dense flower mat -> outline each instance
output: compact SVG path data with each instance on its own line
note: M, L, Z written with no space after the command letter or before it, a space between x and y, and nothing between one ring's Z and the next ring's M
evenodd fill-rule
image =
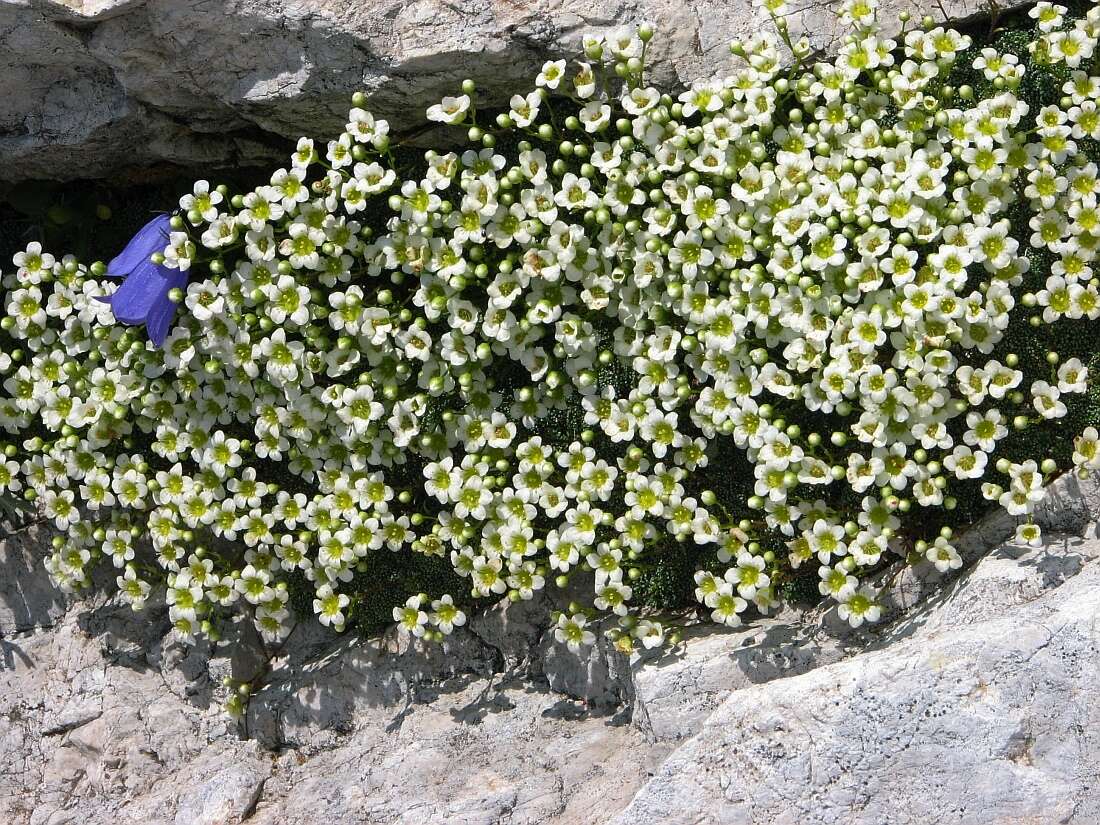
M1054 472L1097 468L1098 396L1091 384L1100 302L1094 270L1100 236L1100 10L1041 3L1006 29L973 35L906 19L897 40L882 35L870 0L845 2L852 33L832 62L817 62L783 25L784 4L768 2L774 31L734 46L731 71L672 96L645 83L648 25L585 43L588 62L551 61L505 113L479 111L472 82L427 111L471 148L414 154L356 97L345 131L329 143L301 139L289 165L246 194L198 181L174 214L158 216L108 265L54 257L32 243L3 278L0 370L1 490L34 500L60 531L48 570L65 590L87 586L94 567L114 565L121 594L138 609L162 585L176 630L190 639L245 611L268 636L283 637L303 610L339 630L369 609L370 581L388 570L393 618L432 640L450 632L477 603L581 581L592 598L556 615L558 639L574 648L593 642L592 618L614 613L608 632L621 647L661 645L684 616L655 611L692 595L713 620L735 626L747 612L767 612L809 580L855 626L880 614L868 577L898 557L946 571L961 564L951 528L994 503L1020 518L1019 539L1040 540L1030 515ZM408 591L393 569L410 569L439 592Z

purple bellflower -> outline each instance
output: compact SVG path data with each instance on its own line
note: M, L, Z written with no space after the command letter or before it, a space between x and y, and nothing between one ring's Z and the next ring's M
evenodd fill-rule
M126 246L107 266L107 275L125 278L113 295L99 299L110 305L117 320L131 325L145 324L149 338L156 347L163 345L177 310L177 304L169 300L169 293L176 288L184 289L188 278L187 273L154 263L150 258L154 253L162 252L168 243L171 217L162 214L149 222L136 233Z

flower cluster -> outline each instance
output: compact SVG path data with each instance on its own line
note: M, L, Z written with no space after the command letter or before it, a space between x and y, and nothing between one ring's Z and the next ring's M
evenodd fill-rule
M137 609L163 581L172 620L183 637L214 630L214 618L236 604L273 638L292 627L291 583L306 581L318 620L341 630L354 601L353 578L382 553L421 554L465 578L469 592L411 595L392 618L430 640L451 632L477 599L523 598L579 578L592 598L555 617L557 639L575 649L592 642L595 616L614 616L609 633L622 647L661 645L672 625L636 605L639 585L665 554L690 548L696 598L714 621L736 626L747 611L769 612L805 570L853 626L880 616L869 576L893 557L949 570L963 563L943 518L971 488L1020 518L1020 540L1039 541L1031 515L1057 465L1049 456L1006 457L1006 438L1040 421L1060 418L1089 385L1088 363L1051 352L1040 374L1026 374L1007 344L1014 327L1100 319L1100 294L1093 268L1100 239L1098 8L1076 18L1048 2L1034 7L1035 39L1018 54L973 44L971 36L926 22L889 39L878 26L874 0L847 0L843 11L853 30L833 62L812 62L809 44L788 37L781 1L766 3L777 29L733 46L737 67L673 95L645 84L648 25L585 42L585 63L547 62L532 89L490 116L478 109L472 82L428 110L428 119L461 128L472 147L412 159L357 95L344 132L328 143L302 138L289 165L244 195L200 181L182 198L153 264L173 275L178 317L159 348L138 327L115 324L107 267L54 258L32 243L3 280L0 427L14 438L0 461L0 490L26 493L61 531L47 566L61 588L85 586L95 565L114 565L121 594ZM1042 107L1019 94L1036 66L1061 81ZM1073 460L1083 472L1100 466L1096 428L1076 440Z

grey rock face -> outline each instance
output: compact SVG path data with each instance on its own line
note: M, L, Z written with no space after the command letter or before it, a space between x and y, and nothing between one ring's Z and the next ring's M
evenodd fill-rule
M180 825L238 823L325 825L380 823L727 825L733 823L1097 823L1100 817L1100 606L1100 485L1064 478L1055 483L1041 518L1051 532L1040 549L1005 543L1012 521L994 515L964 536L971 565L946 586L921 565L893 579L886 596L894 619L855 631L838 626L832 611L785 612L732 631L698 626L678 649L626 658L603 643L581 659L563 652L545 629L552 603L498 606L477 617L440 647L426 648L398 630L370 640L338 638L311 621L298 626L282 650L267 650L252 633L194 649L173 641L162 604L136 615L101 595L75 605L49 596L39 564L45 531L21 533L0 542L0 559L23 558L27 564L0 591L4 619L0 668L0 822L13 825ZM247 680L265 673L239 726L221 712L224 676Z
M1066 538L1037 554L1003 546L948 592L939 603L898 623L888 645L780 682L736 691L713 713L690 741L676 751L614 822L669 825L772 822L852 823L1100 822L1099 703L1094 688L1100 672L1100 541ZM986 602L986 615L971 622L965 612L975 601Z
M0 637L7 636L37 628L52 626L65 612L66 605L63 596L43 574L40 548L48 538L48 533L38 525L13 526L0 521L0 536L6 536L0 544Z
M424 108L454 90L463 77L475 79L487 103L497 105L529 86L546 58L580 57L582 37L649 20L658 27L651 61L654 80L670 88L729 68L728 42L757 33L764 21L747 0L445 0L0 0L0 180L105 177L167 164L193 169L266 163L286 157L286 141L304 134L327 139L342 130L351 92L366 91L372 109L401 132L424 124ZM828 0L808 0L790 18L790 30L828 52L843 35ZM894 22L900 10L961 18L983 10L983 0L886 0L881 19Z

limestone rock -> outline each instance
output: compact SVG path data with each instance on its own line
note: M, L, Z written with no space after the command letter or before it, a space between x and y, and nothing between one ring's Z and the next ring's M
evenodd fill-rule
M190 170L269 163L286 157L288 141L304 134L327 139L341 130L352 91L365 90L373 110L401 132L423 125L425 107L453 91L464 76L475 79L486 104L498 105L530 85L545 59L580 56L582 37L649 20L659 29L652 51L652 78L670 88L729 68L728 42L757 33L765 21L749 0L487 0L205 0L0 0L0 178L5 180L107 177L169 164ZM843 34L828 0L809 0L790 16L790 31L828 52ZM900 10L961 18L983 10L983 0L885 0L881 13L883 21L895 21Z
M117 822L116 812L126 809L134 822L172 822L178 808L194 811L195 821L230 822L231 811L243 809L245 775L265 777L270 758L253 742L240 741L219 706L224 697L215 674L225 661L215 650L183 646L171 638L163 604L139 615L100 597L66 613L52 628L11 635L0 640L0 821L6 825ZM228 778L218 790L203 784L223 774Z
M759 822L870 823L1100 822L1100 702L1094 689L1100 674L1100 540L1063 538L1036 552L1004 545L932 605L897 623L887 644L798 676L733 692L689 741L672 755L614 822L618 825L728 825Z
M48 550L46 543L50 535L47 529L38 524L12 525L0 522L0 625L0 638L37 628L50 626L66 612L66 599L43 574L43 562Z
M654 656L638 655L633 661L632 680L634 694L633 723L655 741L677 741L691 736L719 705L734 692L807 671L822 664L841 659L846 655L846 642L843 637L829 634L818 622L789 609L778 617L760 620L742 628L721 631L709 626L690 627L683 648Z

